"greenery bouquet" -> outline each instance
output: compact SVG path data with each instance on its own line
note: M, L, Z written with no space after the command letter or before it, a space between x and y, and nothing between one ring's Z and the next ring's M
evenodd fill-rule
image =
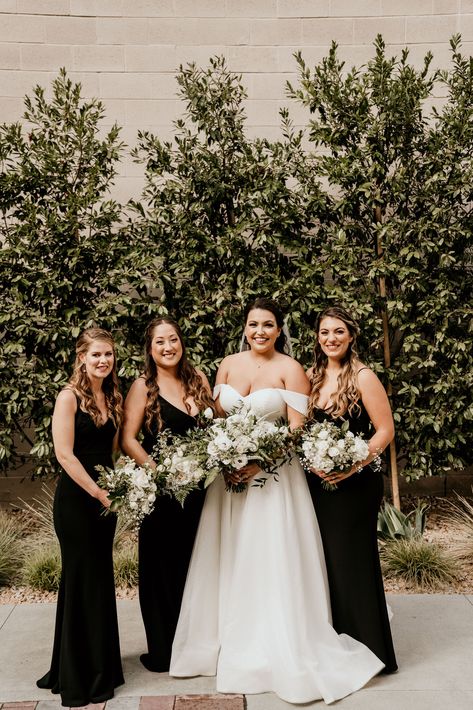
M98 485L109 491L111 506L107 511L116 512L128 523L137 530L146 515L153 510L158 491L162 486L162 481L149 464L138 465L134 460L128 457L121 457L113 470L102 466L96 466L96 470L99 471Z

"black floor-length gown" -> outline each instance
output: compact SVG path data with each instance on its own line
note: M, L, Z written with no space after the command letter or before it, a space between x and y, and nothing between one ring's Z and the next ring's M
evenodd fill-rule
M103 702L113 697L115 688L124 682L120 654L112 553L116 521L116 515L103 515L103 505L77 484L64 470L57 484L54 502L54 522L61 549L62 571L57 604L56 623L51 667L48 673L37 682L38 687L51 689L53 693L60 693L63 706L76 707ZM79 400L75 417L74 453L93 479L97 480L96 465L112 466L112 446L116 428L111 419L98 428L89 414L81 411Z
M321 480L316 474L308 473L307 478L322 537L327 570L334 628L339 633L345 633L365 644L386 664L383 672L394 672L397 668L386 603L377 543L377 518L383 495L383 474L367 465L359 472L337 484L337 489L328 491L323 486ZM346 413L342 418L333 419L322 409L317 409L314 416L317 421L328 420L340 425L348 419L350 431L367 439L372 437L371 423L363 403L359 401L361 409L359 415Z
M148 671L167 672L169 668L172 645L179 614L188 568L205 495L204 490L195 490L188 495L183 506L173 498L165 495L158 498L152 513L144 519L139 532L139 596L141 611L147 639L148 652L139 658ZM159 396L161 415L164 428L177 435L181 435L196 426L196 419ZM156 434L151 434L145 430L142 446L150 454L156 442Z

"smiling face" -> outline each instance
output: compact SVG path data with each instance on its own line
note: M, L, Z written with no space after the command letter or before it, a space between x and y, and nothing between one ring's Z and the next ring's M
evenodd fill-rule
M274 349L277 338L281 332L281 328L277 324L275 315L271 311L257 308L251 310L248 314L244 332L249 345L252 351L259 354L264 354Z
M166 368L177 367L183 355L183 349L181 341L178 334L173 326L167 323L162 323L154 328L151 341L151 355L157 367Z
M337 360L340 360L344 358L353 339L346 324L340 319L335 317L327 316L321 320L317 336L321 349L327 357Z
M85 365L87 375L90 379L94 378L103 380L111 373L114 363L114 351L111 343L105 340L93 339L86 352L80 355L80 360L83 366Z

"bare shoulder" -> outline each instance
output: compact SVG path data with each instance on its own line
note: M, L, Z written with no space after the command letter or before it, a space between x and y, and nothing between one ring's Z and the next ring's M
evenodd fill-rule
M245 353L236 353L227 356L222 360L219 366L218 371L218 375L220 380L232 369L239 365L244 357L245 357Z
M308 379L303 367L297 360L287 356L283 356L285 359L282 364L283 369L283 377L286 389L307 394L309 393L310 388Z
M376 373L369 367L361 362L357 362L357 375L358 383L361 384L373 382L378 379Z
M140 376L131 385L126 399L129 401L132 400L136 401L141 399L146 400L148 392L148 390L144 376Z
M63 426L65 423L72 424L77 411L78 405L76 394L71 388L67 387L60 391L56 399L54 410L53 419L57 426Z
M77 409L77 398L75 393L70 387L66 387L59 392L55 403L59 405L63 408L71 409L75 412Z
M384 394L385 390L382 383L375 372L371 368L361 363L357 371L357 376L358 386L363 398L371 395L376 396Z
M286 355L282 355L281 362L286 372L294 375L295 374L299 375L301 373L305 374L304 370L302 366L298 361L291 357Z
M221 361L220 366L221 367L228 367L237 362L241 361L242 357L244 358L246 353L242 352L238 352L240 353L235 353L227 356Z

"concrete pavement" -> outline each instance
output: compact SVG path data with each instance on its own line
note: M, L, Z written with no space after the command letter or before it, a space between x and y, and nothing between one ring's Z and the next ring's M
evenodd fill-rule
M473 710L473 595L388 595L388 601L393 610L392 630L400 669L396 675L376 677L362 690L334 704L344 710L461 710ZM54 710L60 708L60 701L48 691L37 689L35 682L47 669L50 661L55 613L55 604L37 604L0 605L0 704L16 701L40 701L35 710ZM216 694L214 678L174 679L165 674L148 673L140 664L139 655L145 650L145 639L137 600L119 600L118 605L125 685L117 689L115 698L106 704L107 710L138 710L140 697ZM246 710L286 710L296 707L278 699L273 693L246 696ZM321 700L298 707L321 709L324 705ZM214 708L226 706L223 699Z

